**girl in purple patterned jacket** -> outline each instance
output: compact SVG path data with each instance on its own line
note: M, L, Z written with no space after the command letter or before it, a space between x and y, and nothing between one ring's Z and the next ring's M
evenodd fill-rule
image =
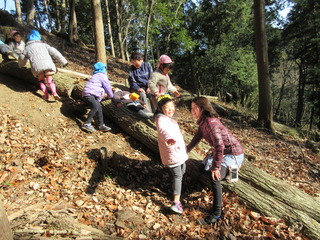
M207 98L203 97L197 97L192 100L191 107L191 112L194 118L197 119L197 123L199 127L191 142L187 146L187 152L190 152L200 141L203 137L210 145L211 149L212 166L207 170L211 171L212 181L212 186L214 199L213 208L209 215L200 221L203 224L209 224L214 223L221 217L222 209L222 189L220 181L226 177L229 173L228 166L235 166L240 167L244 159L244 151L238 140L234 137L220 121L216 112Z

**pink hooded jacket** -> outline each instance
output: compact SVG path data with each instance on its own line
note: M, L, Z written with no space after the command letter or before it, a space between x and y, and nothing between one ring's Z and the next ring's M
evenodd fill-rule
M183 164L188 158L186 150L186 146L178 124L175 120L162 114L157 114L156 119L155 119L158 135L158 144L161 158L163 165L176 165ZM169 146L165 141L169 139L175 140L175 144Z

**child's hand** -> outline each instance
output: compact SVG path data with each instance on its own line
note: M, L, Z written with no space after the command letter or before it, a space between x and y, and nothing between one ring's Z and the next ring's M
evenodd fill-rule
M181 96L179 92L177 91L176 91L173 93L175 97L180 97Z
M157 97L161 96L162 95L158 92L156 92L153 94Z
M171 146L175 144L177 142L173 139L168 139L167 141L166 139L166 144L169 146Z
M146 110L147 106L147 105L143 105L143 106Z

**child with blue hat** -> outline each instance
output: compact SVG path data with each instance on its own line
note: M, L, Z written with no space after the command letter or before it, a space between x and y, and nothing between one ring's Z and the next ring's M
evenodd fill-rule
M100 102L105 98L113 98L113 93L110 82L106 73L106 64L97 61L94 65L93 75L91 78L87 83L83 89L82 96L89 106L91 110L90 111L87 118L81 128L89 132L94 132L97 130L92 126L91 122L96 114L98 115L98 119L99 123L98 129L101 131L109 131L112 129L105 125L104 122L102 108Z

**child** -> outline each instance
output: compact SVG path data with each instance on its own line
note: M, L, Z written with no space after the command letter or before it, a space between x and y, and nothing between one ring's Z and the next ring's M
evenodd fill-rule
M123 105L120 103L125 103L129 109L133 111L133 112L137 112L137 114L143 118L152 118L153 114L147 110L146 105L143 101L139 99L140 96L136 93L131 93L127 91L122 91L121 89L117 88L112 88L112 89L114 93L113 101L119 109Z
M131 65L129 74L128 81L130 85L130 91L138 93L144 103L148 104L148 99L146 99L150 97L150 90L148 87L148 81L153 71L152 67L149 62L144 62L143 60L143 56L141 53L137 52L133 52L130 57ZM147 109L151 111L151 107L147 107L149 108Z
M185 163L188 157L184 140L177 122L172 118L174 114L175 110L175 106L172 99L169 95L163 95L158 98L158 107L155 113L155 121L158 134L158 143L161 159L163 164L169 167L169 169L173 176L173 193L174 197L173 204L171 207L171 210L177 213L182 213L183 209L180 200L182 181L183 176L186 170L186 166Z
M68 62L67 61L58 50L41 41L41 37L40 33L36 30L32 30L28 37L28 41L22 54L20 54L19 61L19 66L21 67L25 66L29 58L31 66L31 70L34 76L38 78L40 85L40 87L44 94L42 99L49 100L49 93L45 83L49 85L51 92L55 100L61 100L57 93L55 84L53 80L53 76L56 72L56 67L52 59L52 57L59 61L63 66L66 66Z
M14 58L17 59L19 59L20 54L24 51L25 45L24 41L22 39L20 32L13 30L10 34L10 40L8 44L10 48L12 48Z
M152 95L153 95L152 100L153 107L156 108L156 98L164 94L168 94L168 93L172 94L176 97L180 97L180 93L177 90L172 84L170 80L169 73L173 67L173 63L170 57L166 55L161 55L157 66L158 68L152 73L148 82L148 86Z
M99 125L98 129L101 131L109 131L112 129L105 125L104 122L102 108L100 103L102 99L106 97L113 98L113 94L110 83L107 76L106 71L106 64L101 62L97 62L94 66L94 70L93 75L89 81L88 81L83 90L82 95L84 99L89 105L91 109L85 122L82 126L82 130L83 129L90 132L96 132L95 128L91 124L92 119L97 113L98 115Z

